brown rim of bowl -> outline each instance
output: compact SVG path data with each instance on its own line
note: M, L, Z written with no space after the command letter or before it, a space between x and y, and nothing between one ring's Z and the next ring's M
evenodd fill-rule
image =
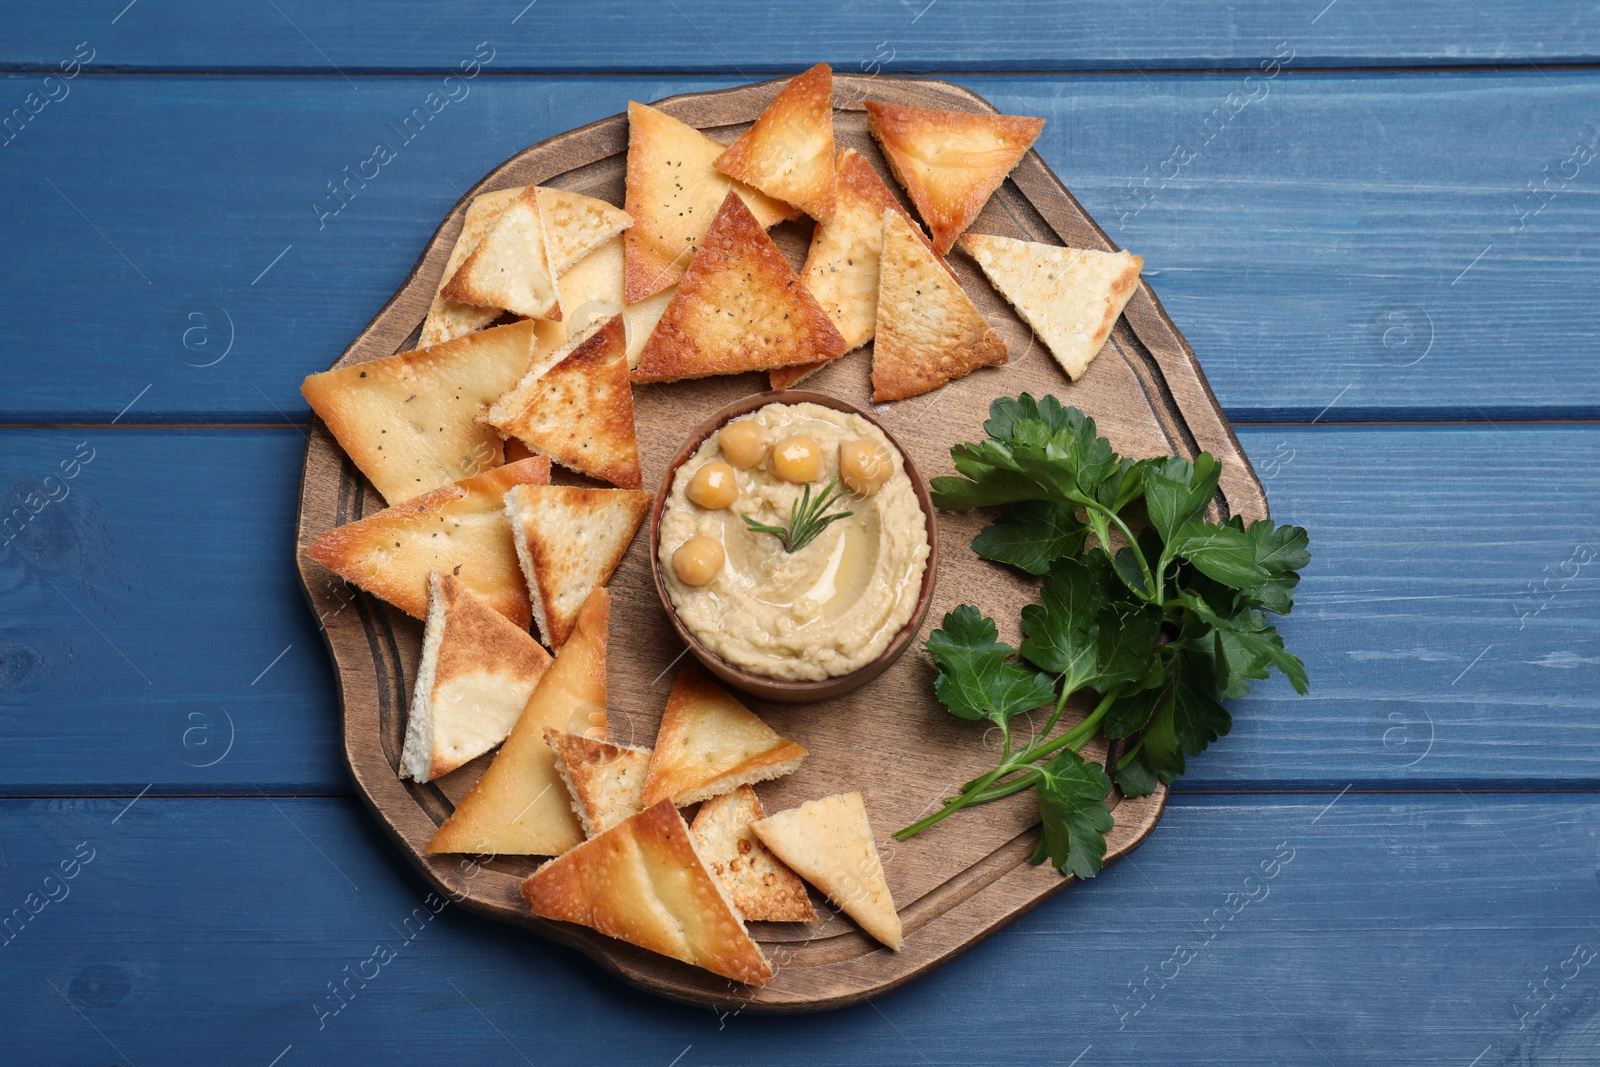
M650 567L658 595L675 632L699 661L724 681L746 691L778 701L795 702L825 699L854 689L876 678L903 654L916 635L931 605L938 559L937 524L927 485L906 448L870 413L830 395L806 390L777 390L752 394L726 405L707 418L687 438L667 467L652 507L649 530ZM680 620L666 588L660 563L659 527L677 470L715 432L734 419L773 403L810 403L862 417L880 431L900 455L925 520L929 551L917 601L907 622L875 659L849 673L816 680L777 679L738 667L706 648Z

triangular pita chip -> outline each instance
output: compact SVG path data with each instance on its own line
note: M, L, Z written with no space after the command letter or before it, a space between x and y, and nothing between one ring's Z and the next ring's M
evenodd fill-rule
M372 594L422 620L428 617L429 577L433 570L450 574L506 618L526 629L530 621L530 602L504 507L505 494L514 487L549 484L549 458L540 456L492 469L326 532L307 550L307 556Z
M485 406L519 381L540 349L545 351L550 329L560 334L560 328L520 322L464 336L431 349L406 352L307 376L300 390L348 455L390 504L396 504L502 463L501 438L477 418Z
M885 215L883 253L880 264L880 283L872 368L872 379L875 402L896 400L928 392L981 367L1001 365L1008 360L1006 347L936 255L914 234L910 225L896 213Z
M545 737L554 757L556 768L570 792L574 811L589 838L642 811L642 790L651 750L616 744L547 727Z
M566 643L580 608L594 589L603 586L622 559L653 502L652 494L643 490L601 489L567 486L543 486L533 490L518 490L506 495L504 510L512 525L517 555L532 598L532 613L546 644L555 649Z
M576 340L569 351L559 352L548 364L535 366L516 387L494 402L485 418L505 434L516 437L536 453L546 454L557 463L624 488L639 489L642 483L626 354L624 319L619 315Z
M679 281L729 191L737 191L763 228L799 214L798 209L770 198L722 174L713 164L726 147L699 131L651 107L630 101L625 207L634 223L625 233L626 301L634 304Z
M447 299L487 307L502 308L521 316L559 321L562 317L555 276L549 261L546 238L538 203L538 189L529 186L500 213L484 236L446 283L440 294Z
M569 327L569 338L596 321L606 321L621 312L626 326L628 367L636 366L645 344L676 291L675 285L633 304L624 303L624 238L620 235L603 243L558 278L564 302L564 321Z
M807 754L804 748L779 734L708 677L698 666L691 665L678 674L668 698L645 783L643 804L650 805L669 798L682 807L730 791L742 784L752 784L792 773Z
M602 200L575 192L539 187L535 193L544 231L550 271L558 278L591 251L606 241L621 234L633 221L627 213Z
M637 381L666 381L832 360L845 353L845 342L781 253L737 195L730 192L642 353L633 377Z
M988 235L966 234L961 245L977 261L989 279L1030 326L1073 380L1080 378L1104 344L1136 288L1144 260L1125 251L1111 252L1066 248Z
M585 839L544 733L550 726L576 735L591 731L604 734L606 723L606 647L610 600L606 590L596 590L582 611L573 634L539 682L517 722L487 770L441 826L427 848L427 853L469 853L503 855L559 855Z
M438 295L471 251L475 248L506 206L523 192L523 186L478 195L467 207L461 231L449 255L434 298L424 322L416 347L428 348L484 328L501 315L501 309L484 307L448 300Z
M832 118L832 69L825 63L820 63L792 79L747 130L715 160L716 168L776 199L793 204L820 221L834 217L835 166Z
M874 337L885 214L891 211L903 215L915 236L927 243L920 228L886 186L872 165L855 151L847 149L840 153L838 164L838 188L834 218L815 227L808 255L801 273L802 280L844 339L848 349L853 349ZM786 389L827 363L817 363L776 369L768 373L772 389Z
M905 188L928 227L938 254L947 254L957 237L973 222L991 196L1034 143L1046 121L1041 118L928 110L868 100L865 104L870 132L878 141L894 175Z
M704 802L690 827L697 850L710 869L721 879L723 886L744 919L748 921L812 921L818 918L801 879L766 849L750 829L750 824L766 816L759 799L751 786L741 785L735 790Z
M770 981L773 971L714 877L694 850L687 825L672 804L664 802L618 824L541 867L521 883L522 897L536 916L588 926L604 934L705 969L735 981L758 986Z
M430 596L421 663L407 721L400 775L424 782L446 775L498 745L506 737L553 658L525 629L512 623L452 576L435 571L430 577Z
M859 923L867 933L897 952L903 943L903 927L890 894L860 792L853 792L810 801L752 824L752 830L771 851Z

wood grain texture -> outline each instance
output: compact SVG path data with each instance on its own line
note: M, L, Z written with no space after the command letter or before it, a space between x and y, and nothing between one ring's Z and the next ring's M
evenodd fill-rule
M1419 789L1600 789L1600 746L1596 742L1600 590L1572 555L1581 545L1600 546L1590 518L1600 507L1600 427L1244 427L1239 435L1267 489L1275 518L1310 529L1314 554L1284 633L1308 662L1314 690L1302 699L1276 681L1233 703L1234 733L1191 764L1185 790ZM5 651L0 673L0 790L16 795L162 792L347 792L351 786L334 730L338 704L320 637L293 574L264 564L287 551L304 440L288 430L0 430L0 512L8 515L80 441L98 450L61 505L51 505L11 544L0 539L0 568L11 606L0 634ZM237 741L225 759L210 766L229 736L224 710L234 718ZM967 544L947 536L945 552L964 557ZM109 642L122 649L155 684L149 686Z
M345 748L358 792L423 876L469 908L575 945L630 982L676 1000L753 1011L815 1011L848 1005L909 982L1073 882L1028 861L1037 804L1022 794L926 841L899 846L907 858L888 878L909 937L903 950L891 954L835 915L811 924L758 931L779 967L773 982L755 991L575 927L533 918L515 890L536 861L506 856L468 878L456 856L428 856L423 851L452 806L484 771L485 757L428 786L402 782L396 772L406 704L420 654L420 626L363 594L355 611L334 615L327 571L305 557L306 548L327 530L375 510L380 502L318 421L314 421L302 481L297 558L314 613L322 619L340 682ZM860 788L881 836L916 819L958 782L982 773L990 758L980 747L958 747L964 730L931 700L928 662L922 657L901 657L868 688L802 706L751 702L775 728L810 750L804 770L765 790L774 810L817 795ZM1073 397L1121 452L1137 456L1210 451L1222 461L1216 508L1254 520L1266 515L1263 493L1189 351L1146 285L1130 299L1109 350L1074 386ZM925 397L873 408L882 426L921 460L936 460L983 418L995 394L1058 388L1064 375L1000 298L976 279L974 266L957 262L966 290L1002 331L1012 355L1003 373L975 373ZM625 636L608 650L608 708L618 710L610 738L629 745L651 737L680 648L657 599L645 539L638 539L610 579L612 632ZM489 173L469 195L514 185L549 184L621 202L627 127L618 116L535 145ZM1096 249L1110 245L1035 154L1028 155L990 201L973 228L1003 235ZM738 398L766 387L753 373L652 386L637 390L634 411L646 484L657 484L681 433ZM407 283L345 352L338 366L379 358L409 346L421 324L464 212L465 199L446 219ZM876 158L861 102L866 92L891 102L942 108L990 109L984 100L947 82L836 78L835 141ZM1014 617L1034 595L1028 584L972 557L942 565L924 634L956 603L976 598L1001 618L1002 635L1017 640ZM786 84L779 82L660 101L660 109L701 129L737 136ZM1155 826L1167 790L1141 799L1112 799L1118 822L1107 838L1108 863L1135 848ZM817 372L807 386L865 403L870 351ZM986 520L976 513L941 516L942 534L969 541ZM810 238L804 226L774 232L785 254L798 265ZM951 774L949 786L926 781L929 763ZM864 737L897 759L863 749ZM1109 758L1099 744L1086 758Z
M908 990L830 1014L801 1018L707 1013L634 993L573 952L448 906L430 920L429 888L400 862L356 801L331 799L153 799L126 801L0 801L0 915L20 906L82 841L96 851L61 901L44 906L1 951L0 989L15 1020L0 1062L16 1065L151 1062L266 1064L292 1046L279 1065L389 1060L620 1064L912 1064L994 1063L1062 1067L1092 1045L1086 1063L1425 1065L1593 1064L1600 1022L1600 960L1562 967L1580 944L1600 951L1594 913L1596 796L1463 796L1348 796L1173 798L1159 831L1129 860L1044 905Z
M1154 8L1096 0L985 3L981 0L913 0L897 3L828 0L799 8L777 0L725 6L706 0L644 6L619 0L539 0L538 4L470 2L442 7L417 0L368 5L291 0L246 6L221 19L198 0L132 9L108 27L115 10L93 20L73 7L30 7L16 12L0 51L5 69L51 69L86 34L96 46L94 70L249 70L327 74L391 71L450 71L486 39L496 49L493 69L512 72L708 72L752 75L794 73L822 59L847 73L890 72L1210 69L1253 66L1286 39L1300 43L1310 65L1331 67L1490 64L1520 66L1594 61L1600 54L1600 31L1589 8L1576 1L1527 5L1504 0L1480 0L1467 7L1442 0L1396 5L1369 0L1283 4L1260 0L1229 3L1163 3Z
M1246 83L1241 75L963 78L1002 110L1049 118L1037 150L1117 243L1146 256L1146 277L1199 355L1226 412L1235 420L1600 418L1600 361L1572 357L1590 348L1590 295L1600 288L1600 202L1594 161L1537 198L1530 192L1600 128L1600 84L1585 73L1299 74ZM50 315L14 316L0 422L107 422L138 397L123 421L268 423L308 417L297 387L304 375L326 366L404 280L439 219L487 169L535 141L624 110L625 101L728 85L732 80L625 77L509 79L481 76L407 142L395 129L441 85L438 78L361 77L359 92L338 77L177 77L75 78L68 98L43 110L0 155L0 225L18 248L51 249L51 254L0 259L0 292L84 309L67 331ZM356 171L381 139L398 153L341 208L327 186Z
M304 439L297 430L169 431L98 429L0 432L0 583L6 607L0 625L0 782L12 793L138 792L145 788L238 792L348 789L330 734L332 674L295 574L266 560L286 559L293 539L292 516Z

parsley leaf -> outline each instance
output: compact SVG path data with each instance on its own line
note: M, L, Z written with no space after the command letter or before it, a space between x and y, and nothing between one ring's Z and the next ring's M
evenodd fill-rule
M1094 877L1102 868L1106 848L1105 833L1113 828L1113 817L1106 799L1112 784L1102 769L1087 762L1067 748L1038 770L1037 788L1042 827L1040 839L1031 860L1037 865L1047 859L1063 873L1083 878Z
M1174 456L1146 462L1144 482L1147 511L1152 525L1166 544L1172 545L1179 532L1200 516L1216 491L1220 474L1220 463L1208 453L1202 453L1194 465L1179 457Z
M1171 547L1196 568L1213 580L1248 594L1266 584L1271 575L1256 559L1255 545L1245 531L1229 526L1214 526L1192 520L1186 527L1177 533Z
M1098 617L1108 602L1099 574L1084 562L1070 557L1054 561L1041 586L1039 602L1022 608L1023 641L1020 648L1023 657L1042 670L1069 679L1068 690L1080 689L1096 676L1096 642Z
M972 542L973 551L981 558L1010 565L1035 575L1043 574L1054 560L1083 552L1088 530L1069 506L1051 501L1021 501L1011 506L1007 514L985 528Z
M1219 616L1203 599L1181 593L1183 604L1222 636L1224 659L1231 669L1237 669L1245 678L1260 679L1267 677L1266 666L1277 667L1291 683L1297 693L1305 694L1310 687L1303 663L1287 650L1280 634L1275 627L1266 623L1265 616L1258 610L1244 610L1230 617Z
M1031 500L1053 500L1071 505L1092 497L1100 485L1123 467L1108 440L1099 435L1094 421L1075 408L1065 408L1051 395L1037 403L1026 394L1018 398L999 398L991 406L991 416L984 426L990 437L981 442L956 445L951 454L962 477L937 477L932 483L934 504L945 509L962 509Z
M1310 563L1309 540L1307 532L1301 527L1277 525L1265 519L1250 525L1246 531L1255 551L1255 563L1268 575L1255 592L1255 598L1261 607L1277 614L1288 614L1293 608L1292 592L1300 580L1298 571Z
M1141 755L1135 754L1133 759L1118 768L1115 773L1115 780L1118 790L1125 796L1131 798L1143 797L1153 793L1159 783L1156 773L1144 760Z
M1049 678L1018 663L1007 662L1016 650L997 640L998 632L995 623L970 605L962 605L944 617L943 626L931 634L926 645L939 670L935 686L936 695L952 714L973 721L987 719L1002 726L1013 716L1054 700L1056 689Z
M1231 716L1218 700L1211 684L1212 672L1207 658L1186 652L1175 659L1170 672L1167 697L1160 705L1144 733L1143 754L1162 781L1168 784L1184 773L1186 766L1185 757L1197 757L1213 742L1228 733L1231 727Z

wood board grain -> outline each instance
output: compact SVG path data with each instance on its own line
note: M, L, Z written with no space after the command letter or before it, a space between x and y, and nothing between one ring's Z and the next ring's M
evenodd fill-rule
M344 709L345 750L359 792L423 876L465 906L575 945L641 988L680 1000L752 1011L803 1011L843 1006L906 983L1073 882L1029 863L1035 816L1025 794L886 851L885 871L907 927L907 946L887 953L836 914L802 927L759 924L755 932L780 968L772 984L754 991L571 926L535 920L523 907L515 886L536 865L528 858L425 857L421 848L487 764L484 758L433 784L402 783L396 775L405 708L419 655L421 624L362 594L352 610L330 618L330 582L303 552L320 533L381 506L319 422L314 422L303 474L297 560L336 663ZM974 437L995 394L1057 392L1092 415L1121 452L1135 456L1210 451L1223 461L1217 509L1254 519L1266 515L1265 496L1190 351L1146 284L1135 294L1106 351L1073 386L969 261L952 259L967 290L1007 340L1013 359L1004 369L979 372L931 395L876 409L887 427L933 470L954 442ZM765 719L813 753L800 772L763 789L769 809L832 792L860 788L881 839L991 760L980 735L943 713L931 698L931 672L922 657L907 655L870 687L834 700L796 708L753 702ZM643 543L637 541L614 577L609 700L613 738L646 743L653 734L679 652L652 589ZM535 145L489 173L468 195L523 184L550 184L621 202L627 124L619 115ZM1029 153L974 226L975 230L1093 248L1113 247L1036 154ZM655 482L685 429L736 397L764 388L760 376L746 375L637 389L636 414L646 485ZM439 229L408 281L338 361L360 362L410 347L460 225L465 197ZM895 102L967 110L990 109L980 97L946 82L841 77L835 80L836 137L877 160L860 105L867 95ZM927 628L958 602L974 601L995 614L1005 636L1014 637L1018 612L1033 597L1031 585L969 555L953 553L942 567ZM661 109L727 142L752 121L783 85L769 83L660 101ZM1153 829L1165 800L1165 791L1118 804L1107 860L1126 854ZM816 375L807 386L860 402L866 397L867 352L862 351ZM947 544L965 544L987 520L982 516L945 514L939 518ZM787 224L773 234L796 262L804 251L805 229Z

